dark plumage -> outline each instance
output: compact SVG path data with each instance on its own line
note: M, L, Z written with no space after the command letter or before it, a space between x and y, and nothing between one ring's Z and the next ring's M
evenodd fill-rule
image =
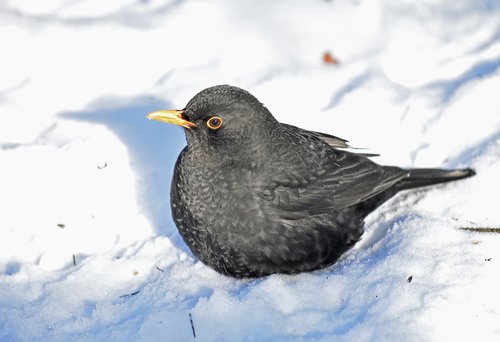
M455 180L473 175L472 169L454 170L424 169L406 170L396 167L381 166L362 156L341 149L348 146L345 140L325 134L309 131L278 122L256 98L244 90L225 85L208 88L197 94L182 111L161 111L149 114L149 118L185 126L187 142L176 163L171 189L171 203L174 220L185 242L200 260L221 273L236 277L256 277L276 273L295 273L322 268L332 264L359 239L363 231L363 219L378 206L401 190Z

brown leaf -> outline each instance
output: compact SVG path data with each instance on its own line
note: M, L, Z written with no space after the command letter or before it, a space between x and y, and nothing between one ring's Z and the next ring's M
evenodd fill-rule
M330 52L326 51L323 55L323 62L326 64L333 64L335 65L340 63Z

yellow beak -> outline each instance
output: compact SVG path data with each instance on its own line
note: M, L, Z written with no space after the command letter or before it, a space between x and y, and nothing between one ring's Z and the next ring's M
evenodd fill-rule
M198 126L194 123L189 121L184 118L182 110L160 110L147 114L147 118L151 120L155 120L164 122L181 126L189 129Z

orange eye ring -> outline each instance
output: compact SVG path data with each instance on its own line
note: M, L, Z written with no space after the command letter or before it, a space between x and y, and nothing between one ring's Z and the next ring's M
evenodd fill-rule
M209 129L215 130L219 129L222 125L223 121L220 117L216 116L212 116L214 117L209 118L206 123Z

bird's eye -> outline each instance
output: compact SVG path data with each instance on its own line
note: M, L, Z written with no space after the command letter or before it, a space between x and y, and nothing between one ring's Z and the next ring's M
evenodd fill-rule
M207 125L209 129L215 130L219 129L222 125L223 120L220 117L214 116L207 120Z

